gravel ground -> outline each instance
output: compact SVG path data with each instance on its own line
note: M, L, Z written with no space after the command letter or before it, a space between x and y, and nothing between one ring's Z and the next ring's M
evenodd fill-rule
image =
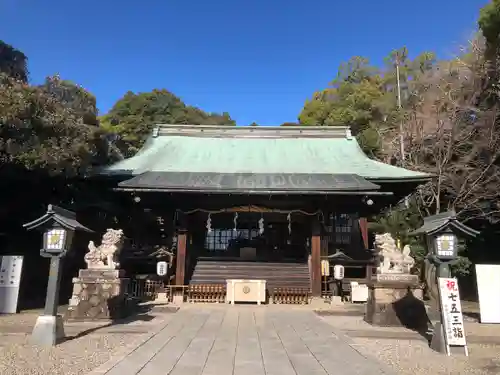
M352 316L339 315L337 316L321 316L322 319L337 329L346 332L353 331L367 331L385 333L405 333L413 335L417 334L413 331L400 327L381 327L373 326L365 322L362 315ZM474 336L475 341L481 337L487 338L498 337L498 341L500 344L500 325L496 324L482 324L468 319L464 319L464 325L467 335Z
M1 335L1 342L9 341L0 348L0 374L5 375L78 375L86 373L110 359L115 350L124 346L135 345L149 334L96 334L88 335L65 342L53 348L44 348L33 346L29 344L27 335Z
M379 339L352 338L353 346L360 352L366 355L376 358L394 370L396 374L405 375L494 375L500 374L500 346L473 344L469 346L469 358L462 355L455 355L448 357L430 350L425 342L421 341Z
M432 351L428 346L427 342L413 332L401 327L376 327L364 322L362 316L324 316L323 319L339 331L351 337L354 347L363 354L373 357L394 370L396 374L407 375L452 375L456 374L479 375L500 375L500 325L483 325L478 323L466 322L466 331L469 335L474 336L474 343L469 343L469 358L459 353L450 357ZM494 343L480 343L482 339L486 342L492 338L496 339ZM403 338L390 337L398 333L402 334ZM372 337L361 337L369 333ZM415 339L408 338L415 335Z
M0 316L0 375L76 375L85 374L107 361L118 351L122 351L128 347L132 348L140 343L161 327L174 315L162 312L150 312L133 318L125 324L115 324L107 327L104 323L65 323L65 333L69 339L55 347L49 348L34 346L29 343L30 334L38 313L29 312L18 314Z

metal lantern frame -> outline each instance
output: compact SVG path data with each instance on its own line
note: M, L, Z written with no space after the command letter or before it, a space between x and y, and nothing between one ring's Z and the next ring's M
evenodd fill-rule
M41 256L61 256L71 249L75 231L82 231L92 233L92 230L79 223L76 219L76 214L73 212L54 205L48 205L47 212L40 217L22 226L28 230L36 229L43 231L43 242L41 252Z
M455 259L458 255L458 238L456 234L451 231L447 231L445 232L436 234L431 238L432 242L432 247L434 255L439 259L444 260L450 260Z
M458 242L460 237L475 238L480 232L473 229L458 220L455 211L448 211L442 213L424 218L424 222L422 226L416 230L410 233L410 235L425 235L429 255L442 262L448 262L457 258L458 254Z

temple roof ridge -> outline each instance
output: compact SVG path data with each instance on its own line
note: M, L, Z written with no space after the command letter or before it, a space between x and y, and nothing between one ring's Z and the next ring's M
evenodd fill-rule
M353 139L350 128L351 127L345 126L249 126L211 125L192 125L156 124L152 132L152 137L171 136L219 137L224 138L288 138L336 138Z

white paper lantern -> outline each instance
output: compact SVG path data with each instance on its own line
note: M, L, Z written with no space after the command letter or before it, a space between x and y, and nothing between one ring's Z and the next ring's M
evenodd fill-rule
M344 266L340 265L335 265L334 268L334 279L337 280L343 280L344 278L345 270Z
M168 263L165 261L160 261L158 262L157 263L157 275L160 276L164 276L167 274L168 270Z

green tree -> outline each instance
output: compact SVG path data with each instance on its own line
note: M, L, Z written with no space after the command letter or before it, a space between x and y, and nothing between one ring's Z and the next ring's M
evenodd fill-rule
M0 79L0 161L6 165L16 165L23 168L34 170L43 170L52 175L62 174L69 176L87 172L97 164L102 164L108 162L107 144L103 139L103 134L99 128L87 126L77 112L68 107L50 92L39 86L30 86L25 83L3 75Z
M500 31L500 0L492 0L481 9L478 21L479 28L481 29L482 33L486 40L486 45L487 43L485 54L487 59L493 62L496 62L499 51Z
M365 152L370 155L376 155L380 148L379 135L377 129L379 124L384 121L384 81L379 70L369 64L368 59L357 56L352 58L346 63L341 65L336 78L330 83L329 88L314 94L312 100L307 101L299 116L299 121L302 125L325 126L349 126L358 139Z
M426 51L412 60L408 56L406 46L392 51L385 59L385 67L381 69L371 66L366 58L356 56L340 66L336 77L330 84L328 88L314 94L312 100L307 101L299 117L300 123L306 125L329 126L350 126L364 151L370 156L382 159L387 162L401 160L401 156L397 155L395 151L400 149L400 125L404 125L408 119L407 108L413 105L415 90L424 88L420 85L415 85L419 77L433 69L435 65L435 54ZM399 108L398 97L400 93L401 108ZM391 141L387 142L390 137Z
M486 104L490 107L498 106L498 83L500 79L500 0L491 0L488 4L481 9L478 24L484 38L484 57L487 62L487 78L484 83L488 90L484 90L482 95L486 100Z
M167 90L155 90L145 93L138 93L128 92L119 100L115 104L109 112L100 118L101 126L107 131L116 134L120 137L119 147L126 156L132 156L139 150L155 124L227 125L234 126L235 122L226 111L221 114L205 112L199 108L187 105L179 98Z
M57 75L51 77L47 77L44 83L41 87L44 91L49 93L54 96L57 100L67 108L70 108L73 112L84 124L98 126L98 112L95 95L93 95L82 87L69 80L63 80Z
M399 240L401 247L410 244L412 255L416 261L414 271L415 275L422 273L422 268L426 254L426 249L425 245L419 237L408 236L410 231L419 227L422 223L422 219L415 200L411 200L409 206L402 205L398 205L389 209L374 217L369 224L369 229L374 232L379 233L390 233L395 239Z
M23 82L27 82L28 80L27 57L20 51L0 40L0 72L10 77Z

